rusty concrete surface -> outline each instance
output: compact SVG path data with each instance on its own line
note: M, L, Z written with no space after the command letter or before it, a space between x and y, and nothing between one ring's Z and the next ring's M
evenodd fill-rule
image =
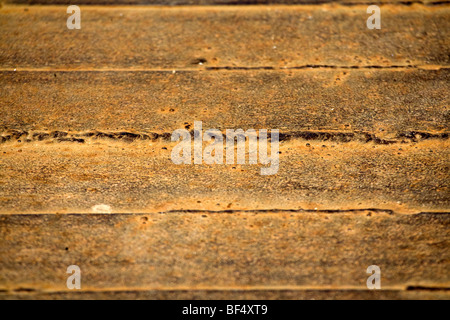
M4 69L60 69L64 70L83 69L158 69L251 68L292 68L314 66L348 66L352 67L373 66L421 66L429 68L437 68L449 65L450 6L395 6L389 5L383 6L383 28L375 32L366 28L367 5L350 7L331 5L318 6L220 7L178 7L168 8L146 7L83 7L82 30L68 33L66 25L66 7L27 7L5 6L0 11L0 66Z
M416 0L412 1L396 0L379 0L375 1L365 0L79 0L76 2L80 5L88 4L86 5L154 5L170 6L177 5L212 5L265 5L280 4L284 5L307 4L339 3L347 5L360 4L365 4L369 5L374 4L386 4L384 3L406 5L420 3L418 4L436 5L449 2L448 0ZM5 3L18 4L39 4L50 5L52 4L65 5L68 3L61 0L4 0Z
M187 127L192 130L194 121L203 121L204 128L229 129L278 129L287 135L305 137L308 131L325 131L339 139L338 134L367 133L381 139L392 141L415 140L415 134L423 133L422 138L448 138L450 118L448 87L450 73L448 69L436 70L394 70L312 69L308 70L271 71L259 70L183 72L66 72L0 72L0 84L3 89L0 93L0 128L2 135L7 136L10 129L26 131L31 130L44 133L50 131L67 131L82 132L86 131L154 133L169 137L174 130Z
M377 264L383 269L383 285L387 297L394 295L390 290L425 291L425 295L434 289L436 294L447 298L449 282L449 214L391 215L382 212L360 211L341 213L275 212L192 213L174 212L166 214L123 215L17 215L0 217L1 256L10 258L1 260L0 288L4 294L69 294L65 286L65 270L69 264L81 265L83 272L83 290L87 292L99 291L101 295L129 290L129 296L145 291L157 291L161 295L175 291L251 291L283 291L292 297L305 295L307 290L325 291L330 290L347 291L350 296L365 289L366 269L368 265Z
M1 6L0 15L0 299L446 299L450 299L449 256L449 94L450 5L445 4L383 5L382 30L366 30L366 5L331 4L286 6L137 7L82 6L82 29L69 34L65 24L67 6ZM193 121L203 121L203 129L280 129L280 169L276 176L260 176L261 165L174 165L170 159L172 130L183 128L193 132ZM66 266L79 263L83 273L82 291L70 292L66 287ZM374 263L382 268L382 291L368 291L366 268ZM108 1L88 1L83 3L104 4ZM163 5L181 2L161 1ZM42 0L33 3L58 3Z
M0 299L5 300L89 300L97 299L100 300L232 300L236 299L249 300L365 300L449 300L448 290L441 288L419 288L411 287L404 290L365 290L345 289L341 290L337 289L319 290L315 289L295 290L283 290L277 289L271 290L267 289L263 290L194 290L190 289L184 290L124 290L98 291L100 290L88 291L84 290L76 292L69 292L65 291L57 292L42 292L30 291L24 288L17 290L13 292L7 291L0 292Z
M437 140L406 144L378 145L374 143L315 141L296 140L280 144L280 167L277 175L265 176L260 175L261 165L175 165L171 160L171 151L175 143L145 141L132 143L111 141L107 138L88 140L84 143L47 141L27 143L19 142L1 144L0 179L2 186L0 193L0 210L1 214L22 213L93 213L95 205L106 204L112 213L147 212L164 212L174 210L219 210L250 209L339 210L373 208L401 213L438 212L447 212L449 204L449 142Z

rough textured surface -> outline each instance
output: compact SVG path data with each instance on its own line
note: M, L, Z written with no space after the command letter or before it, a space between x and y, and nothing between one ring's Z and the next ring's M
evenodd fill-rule
M268 5L277 4L289 5L298 4L311 4L334 3L338 3L350 5L353 4L366 4L370 5L375 4L380 4L391 3L408 5L412 3L429 4L429 5L446 3L449 0L416 0L412 1L398 0L319 0L77 0L77 5L82 5L86 4L93 5L163 5L259 5L264 4ZM5 0L4 3L27 4L53 4L66 5L68 1L60 0Z
M348 7L323 5L319 6L273 7L205 7L145 8L125 7L119 8L87 7L82 9L81 30L68 30L66 26L66 7L14 7L6 6L0 10L0 67L8 70L29 68L46 69L145 69L203 69L207 67L256 68L267 67L344 66L426 66L436 68L449 65L450 37L450 6L383 6L382 30L369 30L366 26L367 6Z
M0 254L9 258L1 261L0 290L7 293L64 292L67 266L75 263L82 269L83 291L98 290L104 298L107 291L137 291L136 295L163 295L174 290L182 292L186 290L213 291L234 290L248 292L250 296L258 296L253 291L270 291L262 294L269 296L273 290L285 291L285 297L314 296L314 292L308 294L305 290L338 290L337 295L347 295L339 290L349 290L348 295L354 295L351 290L365 290L367 265L377 264L383 271L383 289L388 290L410 289L403 295L411 296L422 288L435 289L434 296L448 298L449 272L449 214L393 215L367 211L329 214L325 213L265 212L204 213L200 212L138 215L82 215L0 216L1 241ZM388 291L385 297L398 295ZM383 292L371 296L384 297ZM364 292L363 296L370 297L370 293Z
M101 290L89 291L84 290L75 292L62 291L60 292L44 292L23 290L0 292L0 299L7 300L25 299L30 300L90 300L95 299L108 300L112 299L117 300L223 300L234 300L238 298L246 300L273 300L277 299L286 300L420 300L448 300L450 295L448 289L430 288L412 288L409 290L361 290L347 289L341 290L337 289L319 290L310 289L290 290L271 289L257 290L194 290L190 289L184 290L122 290L100 291Z
M0 293L0 299L360 299L450 299L449 226L450 201L449 96L450 6L443 4L382 5L382 30L368 30L365 26L367 5L346 5L174 7L82 7L82 30L66 30L66 6L3 6L0 10ZM202 120L204 129L280 129L280 169L276 176L260 176L261 165L174 165L170 159L172 130L186 128L193 134L193 122ZM74 264L82 268L82 291L66 290L67 266ZM374 264L382 268L382 291L366 290L367 267ZM134 1L129 4L187 4L191 1ZM78 4L120 4L124 1L87 1ZM228 1L201 1L202 4L232 3Z
M193 121L203 121L204 129L279 129L284 133L301 136L301 132L316 131L352 133L363 132L376 135L380 139L401 141L404 136L413 136L415 131L438 136L449 132L450 114L448 88L450 73L448 69L436 70L360 70L346 69L334 70L310 69L306 70L274 71L251 70L245 71L164 72L0 72L0 84L3 89L0 93L0 127L6 136L9 129L44 131L131 131L147 133L170 134L175 130L187 126L193 130Z
M298 140L282 143L280 147L280 167L277 175L265 176L260 175L261 165L174 165L169 157L175 143L145 141L130 143L98 139L87 139L85 143L69 142L59 142L5 143L0 146L1 157L0 166L0 213L95 213L94 205L107 204L113 213L143 212L157 212L175 210L294 209L328 209L333 210L371 208L407 213L427 211L446 212L449 205L449 142L437 140L406 144L378 145L371 143L351 142L347 143Z

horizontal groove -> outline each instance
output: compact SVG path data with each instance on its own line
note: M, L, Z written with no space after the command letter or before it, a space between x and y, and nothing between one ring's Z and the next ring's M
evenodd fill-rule
M350 7L365 5L387 5L410 6L416 5L433 6L445 5L450 2L444 0L436 1L422 1L418 0L410 1L381 1L377 0L373 1L368 0L364 1L347 1L325 0L290 0L288 4L281 1L259 0L240 0L220 1L212 0L205 2L183 0L179 1L155 1L148 3L151 1L118 1L114 2L102 0L98 1L86 0L81 0L76 4L86 6L133 6L156 7L182 7L201 6L205 7L212 6L223 6L227 7L234 6L255 6L259 7L266 6L315 6L337 4L341 6ZM60 0L51 0L47 1L43 0L12 0L4 2L8 5L37 5L41 6L66 5L68 1Z
M102 131L95 130L82 132L56 131L32 131L12 129L0 133L0 144L10 142L26 142L24 143L45 141L62 142L84 143L89 139L93 140L106 139L116 141L130 142L141 141L158 141L171 142L171 132L158 133L154 132ZM378 137L372 133L356 131L352 132L332 131L288 131L279 133L279 142L301 139L307 141L326 141L346 143L350 142L373 143L380 145L386 145L400 143L409 143L432 139L447 140L449 136L448 132L440 133L433 133L418 131L401 132L396 134L396 138L387 140ZM194 130L191 129L191 136L194 136ZM227 139L224 133L222 138Z
M439 287L421 286L409 286L404 290L409 291L450 291L450 287Z
M348 70L357 69L364 70L368 69L387 70L391 69L395 70L408 69L430 70L434 71L442 69L450 69L450 66L444 65L435 65L431 66L423 65L392 65L388 66L376 65L319 65L306 65L287 67L263 66L246 67L242 66L221 66L197 68L115 68L76 68L72 69L58 68L42 68L0 67L0 72L157 72L166 73L189 72L222 71L289 71L302 70L317 69Z
M307 213L322 214L353 214L366 213L371 215L372 213L379 214L386 214L390 216L399 215L394 210L374 208L363 208L361 209L320 209L316 210L310 209L260 209L238 210L240 209L232 210L205 210L201 209L197 210L193 209L185 210L173 210L156 212L120 213L66 213L62 214L52 213L26 213L22 214L18 213L10 214L4 213L0 213L0 217L26 217L49 216L53 216L57 215L62 216L124 216L160 215L195 214L201 215L210 214L273 214L278 213L301 214ZM407 214L403 214L401 215L416 216L442 216L450 215L450 212L438 211L440 212L419 212Z
M379 1L375 0L373 1L368 0L364 1L339 1L337 2L339 5L353 7L351 6L366 5L395 5L410 6L418 4L431 6L444 4L448 4L449 1L393 1ZM278 2L267 1L261 0L236 0L234 1L230 1L225 4L221 2L221 4L226 5L265 5L282 4ZM284 4L287 5L313 5L332 4L336 3L336 0L305 0L307 1L300 0L296 1L292 0L290 4Z
M332 132L310 131L298 131L292 132L280 133L280 141L291 140L300 138L307 141L314 140L320 141L347 142L351 142L356 141L366 143L372 142L376 144L381 144L385 145L398 143L417 142L421 140L436 139L440 139L444 140L448 139L448 133L443 133L437 134L415 131L397 133L396 140L391 140L381 139L374 134L366 132Z
M266 209L244 210L220 210L216 211L210 210L174 210L162 212L158 212L157 214L226 214L235 214L239 213L250 214L267 214L280 213L301 214L305 213L326 214L356 214L363 213L371 215L372 213L379 214L386 214L390 216L397 215L397 214L394 210L374 208L363 208L361 209L322 209L318 210L308 209ZM427 216L445 215L450 214L450 212L419 212L417 213L405 214L412 216Z
M188 213L203 213L216 214L225 213L229 214L238 213L252 213L256 214L273 213L321 213L325 214L354 213L366 212L375 213L382 213L390 215L394 215L396 214L394 210L374 208L364 208L360 209L322 209L318 210L308 209L266 209L244 210L221 210L217 211L205 210L174 210L170 211L160 212L157 214L165 214ZM450 214L450 212L420 212L414 213L408 215L443 215Z
M101 288L97 289L93 288L85 289L75 292L76 294L99 293L117 293L148 292L152 291L161 292L226 292L234 291L241 292L256 292L267 291L290 292L298 291L299 292L311 291L322 292L334 292L338 291L347 292L356 292L371 291L366 288L361 287L345 286L340 288L335 286L329 287L286 286L237 286L223 287L206 286L202 287L164 287L142 288ZM21 288L7 289L0 289L0 294L12 294L16 293L37 294L55 294L74 293L74 291L68 290L43 290L35 288ZM392 291L396 292L401 291L450 291L450 287L435 287L410 285L408 286L393 286L379 291L382 292L387 292Z
M275 67L269 66L249 67L229 66L207 67L204 69L212 71L229 70L237 70L241 71L250 70L292 70L315 69L426 69L430 68L429 66L413 65L391 65L387 66L377 65L331 65L311 64L306 65L287 67ZM448 66L438 65L440 66L433 66L432 70L446 69L450 67Z
M368 211L376 213L384 213L389 215L393 215L395 211L391 210L370 208L368 209L357 209L335 210L328 210L320 209L322 210L300 209L268 209L246 210L221 210L217 211L211 210L175 210L160 212L158 214L195 213L219 214L222 213L230 214L239 213L251 213L255 214L276 213L323 213L328 214L347 213L351 213L364 212Z

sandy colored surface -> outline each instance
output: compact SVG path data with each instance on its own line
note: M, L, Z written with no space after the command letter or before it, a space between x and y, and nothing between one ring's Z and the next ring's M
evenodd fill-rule
M446 212L449 204L448 176L449 142L431 141L410 144L378 145L372 143L363 144L358 142L342 143L310 141L298 141L282 143L280 147L280 168L278 174L271 176L260 176L261 165L174 165L169 156L174 144L155 142L127 143L94 140L83 143L61 142L5 143L0 148L2 155L0 164L2 189L0 193L1 213L93 213L96 205L108 205L114 213L145 212L165 212L173 210L227 210L276 209L339 210L371 208L394 211L398 213Z
M381 30L368 30L365 26L367 5L223 6L162 8L147 6L104 7L108 2L87 1L98 6L82 6L82 30L66 30L66 6L2 6L0 16L0 299L367 299L449 299L449 177L449 5L383 5ZM184 128L193 133L193 121L203 121L203 129L280 129L280 167L277 176L260 176L261 165L174 165L170 159L172 130ZM82 291L74 292L66 289L67 265L78 264L82 271ZM366 285L368 265L381 266L383 291L368 291Z
M375 2L368 0L78 0L77 4L100 5L157 5L161 6L184 5L263 5L282 4L280 5L311 4L336 3L348 5L361 4L371 5ZM380 4L389 3L402 4L406 5L411 4L423 4L432 5L445 3L449 0L426 0L410 1L406 2L401 0L377 0L376 3ZM68 3L61 0L4 0L4 3L19 4L43 4L47 5L52 4L66 5Z
M0 253L10 258L1 262L1 289L4 295L26 293L30 296L50 293L71 295L65 287L65 270L70 263L82 266L83 291L98 291L100 296L114 296L116 291L130 291L127 296L148 294L182 296L185 290L200 291L199 296L205 298L209 295L200 292L238 290L249 296L258 296L258 292L283 291L278 296L307 297L309 290L316 290L319 296L326 297L320 291L337 290L339 295L355 296L354 290L363 291L363 296L370 297L365 288L367 265L378 264L383 270L383 287L387 292L385 297L395 296L390 290L407 290L405 297L424 291L424 295L448 297L448 293L440 292L449 285L448 223L450 215L428 214L402 216L366 211L346 213L303 213L274 211L263 213L258 212L206 213L201 212L139 215L53 215L1 216L0 223L2 244ZM382 291L371 296L384 297Z
M67 7L16 7L6 6L0 10L0 65L2 69L88 69L124 69L141 70L227 68L301 68L311 66L341 66L356 67L369 66L400 67L417 66L436 68L449 65L450 10L448 5L442 6L383 6L382 29L374 31L366 28L367 5L345 7L347 6L323 5L319 6L229 7L185 7L164 8L150 7L83 7L81 30L68 30L66 26Z
M241 71L158 72L0 72L0 83L3 89L0 93L0 126L2 135L7 136L10 129L26 131L85 131L154 133L170 137L172 131L188 126L191 131L195 121L202 121L205 129L215 128L224 132L228 129L278 129L286 135L306 138L308 132L321 131L335 135L339 141L339 134L343 134L342 141L364 139L364 133L383 140L392 141L415 140L415 133L423 133L423 137L445 137L449 130L450 116L448 88L450 73L449 69L435 70L384 70L310 69L312 70L265 71L259 70Z

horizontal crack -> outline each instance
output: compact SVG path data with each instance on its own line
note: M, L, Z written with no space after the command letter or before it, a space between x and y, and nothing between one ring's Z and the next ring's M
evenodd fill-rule
M409 69L422 68L422 66L410 65L391 65L387 66L377 65L331 65L323 64L325 65L317 64L309 64L305 65L288 67L260 66L253 67L233 66L225 66L209 67L205 67L206 70L212 70L210 71L219 70L274 70L290 70L313 69ZM448 66L437 66L440 68L445 68Z
M74 69L68 68L50 68L8 67L0 67L0 72L151 72L172 73L213 71L277 71L296 70L319 69L328 69L337 70L341 69L352 70L350 69L359 70L376 69L380 70L399 69L412 69L429 70L433 71L441 69L449 69L450 65L364 65L341 65L319 64L305 64L307 65L291 66L285 66L281 67L275 66L207 66L199 67L177 68L178 67L170 68L86 68L78 68Z
M161 215L192 214L204 215L207 214L268 214L279 213L302 214L306 213L323 214L358 214L363 213L367 216L371 216L373 214L385 214L391 216L399 214L394 211L395 210L375 208L363 208L359 209L289 209L241 209L212 210L196 209L176 210L172 210L156 212L148 212L128 213L124 212L114 213L66 213L61 216L83 216L90 215L110 217L113 216L134 216ZM7 217L18 216L23 217L50 216L59 215L55 213L16 213L10 214L0 213L0 217ZM404 214L401 215L418 216L449 216L450 212L441 211L439 212L419 212Z
M436 139L441 139L443 140L448 139L448 133L442 133L438 134L416 131L401 132L396 135L396 139L383 139L378 137L374 134L366 132L332 132L310 131L298 131L294 132L280 133L280 141L302 138L300 139L309 140L341 142L349 142L356 141L365 143L372 142L376 144L382 144L386 145L389 144L413 142L417 142L421 140Z
M371 208L363 208L361 209L317 209L319 210L311 209L265 209L243 210L219 210L215 211L211 210L173 210L156 213L159 214L179 214L188 213L195 214L193 213L202 214L234 214L238 213L253 214L282 213L295 213L299 214L304 213L327 214L333 214L364 213L368 216L372 216L372 213L377 214L386 214L390 216L397 214L394 210L387 209ZM450 215L450 212L419 212L417 213L408 214L411 215L424 216L428 215L432 216L439 215Z
M229 286L186 286L150 287L144 288L140 287L116 288L92 288L84 289L77 294L104 293L122 293L145 292L155 291L164 292L224 292L228 291L239 292L256 292L267 291L290 292L318 292L322 291L327 292L356 292L367 291L367 288L352 286L302 286L290 285L292 286L278 286L274 285L264 286L240 286L233 285ZM17 293L40 294L61 294L70 293L74 292L70 290L50 289L43 289L38 287L36 288L9 288L0 288L0 294L13 294ZM430 286L410 285L406 286L398 285L384 287L382 292L420 291L450 291L450 287L444 286Z
M266 209L244 210L221 210L217 211L209 210L173 210L162 212L157 213L160 214L165 214L188 213L218 214L221 213L227 214L242 213L256 213L254 214L262 213L260 214L269 213L323 213L328 214L365 212L382 213L390 215L394 214L394 210L385 209L369 208L367 209L341 209L343 210L335 209L323 209L319 210L305 209Z
M267 6L288 5L292 6L311 5L317 6L335 3L335 0L290 0L288 4L279 0L231 0L227 1L221 0L211 0L206 3L193 0L162 0L150 3L147 1L143 0L133 3L125 3L124 5L131 7L135 5L151 7L170 6L214 6L218 5L223 6L247 6L252 5ZM423 1L419 0L407 1L381 1L377 0L358 1L357 2L349 0L347 1L338 2L340 6L350 6L348 7L366 5L393 5L410 6L417 5L434 6L447 4L450 2L445 0L431 1ZM8 5L14 4L43 5L63 5L67 3L67 1L61 0L53 0L50 4L48 0L13 0L8 1ZM102 0L100 1L89 0L82 0L79 4L96 6L101 5L111 6L111 1Z
M133 132L121 131L113 132L96 130L83 132L55 131L29 131L12 129L0 133L0 143L13 142L30 142L47 141L62 142L85 143L87 139L106 139L125 142L146 141L161 141L170 142L172 133L168 132L161 133L149 132ZM449 136L448 132L440 133L433 133L418 131L410 131L397 133L395 139L383 139L378 137L372 133L360 131L348 132L326 131L288 131L279 133L279 140L282 141L301 139L308 141L328 141L345 143L350 142L373 143L383 145L416 142L423 140L436 139L447 140ZM194 136L194 131L191 129L191 135ZM225 133L222 137L226 138ZM237 135L240 139L240 135Z
M376 0L372 1L370 0L357 2L349 0L350 1L345 1L339 2L339 5L344 6L356 6L367 5L393 5L412 6L416 4L430 6L445 4L447 4L450 2L445 0L437 1L396 1L382 1ZM279 1L263 0L237 0L233 1L228 1L224 4L223 1L211 1L212 3L224 5L261 5L282 4L286 4ZM288 5L320 5L324 4L335 3L336 0L290 0ZM189 4L187 1L184 3Z
M75 133L64 131L46 131L48 132L38 131L12 130L8 130L0 135L0 143L4 143L10 141L27 142L52 140L56 142L66 142L85 143L87 138L98 139L104 139L119 140L129 142L140 140L144 140L156 141L157 139L170 140L171 134L167 133L160 134L156 133L135 133L122 131L116 132L108 132L92 131Z
M17 293L32 293L37 291L36 289L32 288L25 288L22 287L14 289L14 292Z
M407 288L406 286L406 291L450 291L450 287L439 287L421 286L408 286Z

